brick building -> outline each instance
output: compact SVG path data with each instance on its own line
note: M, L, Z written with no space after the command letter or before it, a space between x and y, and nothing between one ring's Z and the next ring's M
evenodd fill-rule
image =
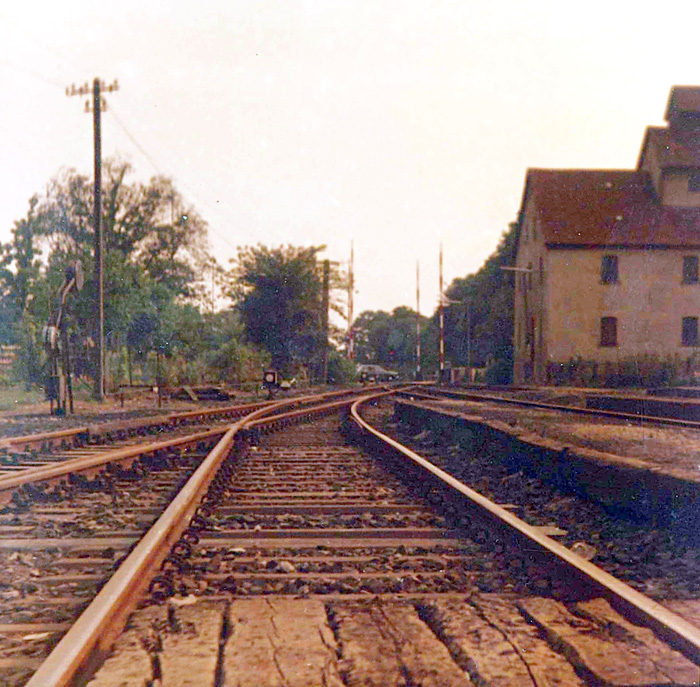
M665 115L668 126L647 128L636 170L528 170L518 222L514 326L514 381L518 383L603 383L634 373L660 378L662 371L692 371L700 341L697 322L700 315L699 259L700 255L700 87L673 87Z

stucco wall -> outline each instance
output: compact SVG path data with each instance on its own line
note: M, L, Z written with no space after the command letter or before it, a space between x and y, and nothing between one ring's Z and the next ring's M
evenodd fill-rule
M662 187L662 202L666 205L681 207L700 207L700 192L692 192L688 190L689 172L679 170L675 171L665 170L663 174Z
M700 285L682 285L682 257L698 253L678 250L616 250L589 249L585 250L553 250L549 252L549 275L551 286L547 293L549 324L547 348L549 361L564 362L575 357L591 360L614 362L628 357L643 355L688 357L695 349L681 345L681 325L683 317L700 317ZM619 284L600 284L601 259L603 255L618 255ZM600 317L617 317L617 347L600 347Z

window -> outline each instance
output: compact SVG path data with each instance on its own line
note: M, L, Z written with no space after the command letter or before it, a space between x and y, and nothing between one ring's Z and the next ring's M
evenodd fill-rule
M682 284L698 284L699 280L699 260L698 256L683 256L683 267Z
M618 256L612 255L605 255L602 257L601 268L601 283L605 284L618 283Z
M689 175L688 180L688 192L696 192L700 191L700 173L694 172Z
M697 346L699 342L698 339L698 317L682 317L682 346Z
M617 346L617 318L613 317L602 317L600 323L600 346L608 346L612 347Z

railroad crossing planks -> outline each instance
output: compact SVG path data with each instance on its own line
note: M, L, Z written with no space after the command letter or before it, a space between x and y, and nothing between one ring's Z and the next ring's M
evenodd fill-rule
M440 601L425 604L424 613L432 628L449 649L457 662L474 680L477 684L492 687L534 687L546 686L578 687L584 684L580 680L569 663L538 638L535 629L528 626L513 604L496 599L484 600L484 609L468 602Z
M361 685L365 687L385 687L389 685L419 685L423 687L473 687L468 675L453 661L446 646L440 642L421 619L413 606L366 602L360 605L339 605L333 609L333 616L342 649L341 669L349 685Z
M562 604L552 599L542 598L527 598L518 602L519 608L544 631L550 643L559 650L582 672L594 676L601 685L629 687L655 685L697 685L700 678L700 670L680 654L657 641L651 632L633 625L617 614L601 599L581 605L581 614L574 614Z
M222 687L345 687L337 669L337 648L335 639L329 625L324 604L318 600L274 599L260 598L233 601L229 610L229 636L224 647Z
M223 627L225 606L221 603L200 601L193 605L179 607L172 605L148 608L132 616L131 627L122 634L112 655L90 683L88 687L139 687L150 684L159 684L165 687L211 687L215 684L220 642Z
M697 685L700 681L700 668L661 642L648 630L623 619L601 598L567 606L551 598L515 598L509 595L484 594L458 600L390 601L376 597L358 601L272 596L207 600L191 598L138 610L109 658L88 687L143 687L146 683L168 687L340 687L347 684L368 687L471 687L478 684L493 687L581 687L588 685L611 687L648 687Z

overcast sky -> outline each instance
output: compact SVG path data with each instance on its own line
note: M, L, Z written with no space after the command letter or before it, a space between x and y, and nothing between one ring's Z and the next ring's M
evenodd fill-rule
M479 269L518 212L527 167L629 169L635 166L646 125L661 124L670 87L675 84L700 84L697 33L700 7L687 1L657 4L592 0L586 3L534 0L197 0L93 2L2 2L0 21L0 242L9 240L14 221L26 216L28 202L65 166L92 176L92 121L79 97L65 97L65 87L98 78L119 81L120 91L107 95L108 110L103 119L103 156L120 155L135 167L134 182L160 173L169 177L208 224L213 252L224 267L241 245L328 245L325 257L346 263L354 240L356 281L355 312L415 304L416 260L421 262L421 312L430 315L438 301L438 244L444 245L445 284Z

